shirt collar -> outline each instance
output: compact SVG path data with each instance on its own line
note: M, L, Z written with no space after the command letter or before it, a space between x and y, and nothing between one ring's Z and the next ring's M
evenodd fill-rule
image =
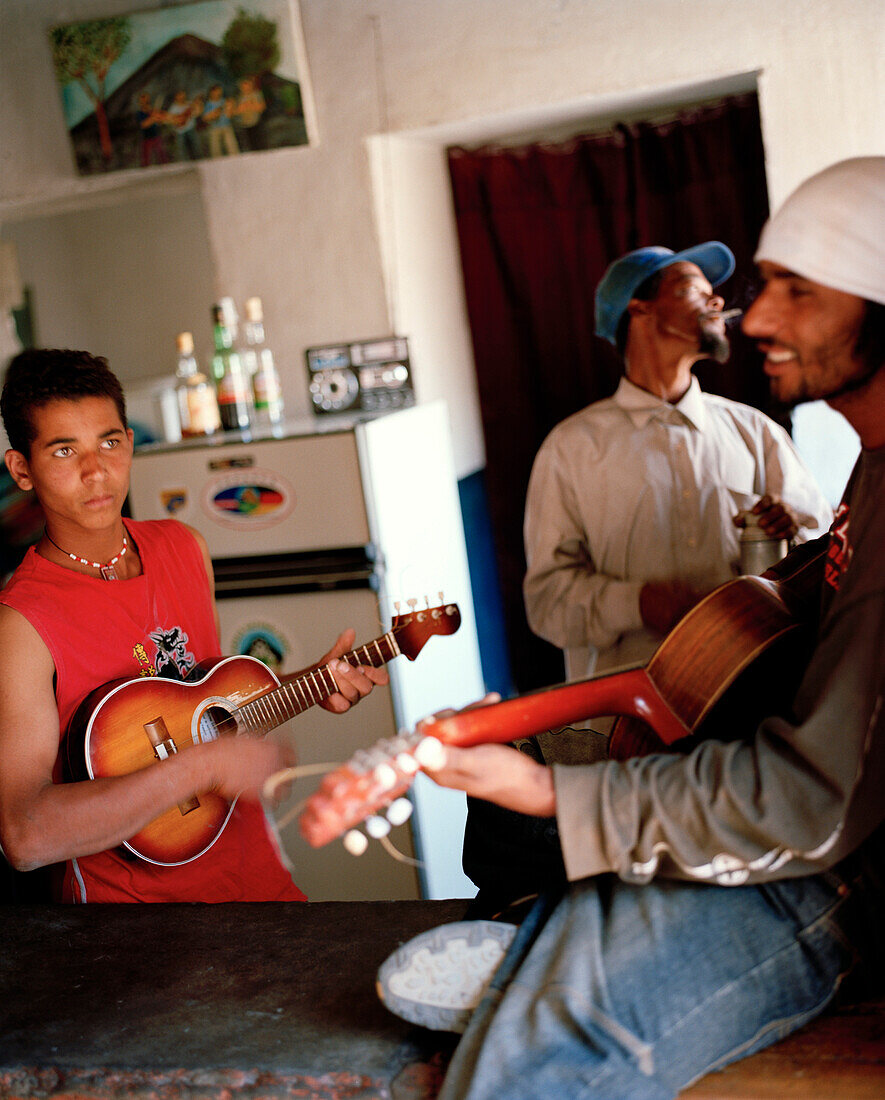
M707 422L707 412L703 402L703 395L696 377L692 376L689 388L680 400L673 405L642 389L623 376L614 397L614 401L627 415L635 427L641 428L647 425L650 420L658 418L667 421L682 420L699 431L703 431Z

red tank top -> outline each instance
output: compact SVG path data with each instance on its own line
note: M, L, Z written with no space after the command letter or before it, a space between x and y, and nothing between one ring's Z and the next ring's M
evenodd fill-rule
M56 668L56 694L61 732L65 730L79 702L91 691L112 679L159 675L182 679L198 662L221 655L210 591L201 550L190 532L178 521L125 521L140 556L144 572L134 579L109 582L70 570L42 558L32 547L0 594L0 602L20 612L34 626L49 650ZM178 867L164 867L122 854L118 848L67 862L60 900L68 902L188 902L306 900L281 863L269 837L260 805L240 799L219 839L201 857Z

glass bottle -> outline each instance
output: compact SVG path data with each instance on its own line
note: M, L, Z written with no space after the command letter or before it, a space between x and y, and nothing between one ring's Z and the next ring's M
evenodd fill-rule
M249 429L255 412L249 376L236 345L237 325L236 311L230 298L224 298L213 306L214 345L215 349L212 361L212 367L222 426L225 430Z
M194 352L193 335L189 332L181 332L176 337L176 346L178 354L178 365L176 370L178 409L182 438L192 438L211 434L222 428L215 389L207 376L199 371Z
M245 302L244 354L251 379L256 418L259 423L274 426L283 421L284 409L281 386L272 351L266 342L261 298L253 297Z

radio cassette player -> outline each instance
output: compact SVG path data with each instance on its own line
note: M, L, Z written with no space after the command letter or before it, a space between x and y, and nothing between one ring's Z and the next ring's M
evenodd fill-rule
M362 341L309 348L305 351L309 381L309 390L313 412L318 415L355 411L372 412L404 408L414 403L407 339L395 336Z

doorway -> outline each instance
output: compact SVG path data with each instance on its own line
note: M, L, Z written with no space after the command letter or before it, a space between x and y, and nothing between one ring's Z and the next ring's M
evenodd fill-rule
M561 653L529 632L522 605L522 515L530 465L544 436L558 420L616 387L619 368L612 350L592 336L592 295L607 260L641 243L664 243L674 248L713 237L727 240L738 256L739 273L726 288L734 298L747 294L753 247L767 211L764 164L753 73L727 78L702 88L673 87L626 102L563 105L558 115L530 120L488 119L419 133L377 136L369 141L379 229L394 330L409 333L418 401L447 396L460 485L479 482L491 539L467 537L469 553L492 554L497 592L474 594L479 621L487 605L491 622L497 613L504 623L498 644L508 654L512 690L525 691L563 679ZM572 248L569 327L563 336L541 321L518 318L504 339L483 335L483 276L472 304L456 207L463 202L453 194L452 159L484 150L504 153L523 171L530 156L555 160L564 174L568 148L573 162L586 152L586 144L646 126L657 151L644 169L654 182L665 183L672 163L660 145L680 112L710 112L732 98L741 101L726 163L706 166L719 184L720 199L696 205L707 220L675 217L672 203L654 206L654 217L614 236L608 230L600 237L608 252L596 251L595 267L587 243ZM735 358L729 371L702 378L702 386L760 405L767 399L763 383L756 395L747 395L744 380L754 374ZM580 235L557 221L555 234L536 229L531 246L523 248L523 265L538 283L549 243L577 241ZM752 178L751 216L732 210L738 167ZM703 164L690 163L681 174L685 186L696 191ZM595 364L588 370L576 350ZM492 374L483 373L485 362L492 361ZM701 130L711 122L706 116L699 119ZM506 266L504 279L517 277ZM486 685L501 690L501 681Z

